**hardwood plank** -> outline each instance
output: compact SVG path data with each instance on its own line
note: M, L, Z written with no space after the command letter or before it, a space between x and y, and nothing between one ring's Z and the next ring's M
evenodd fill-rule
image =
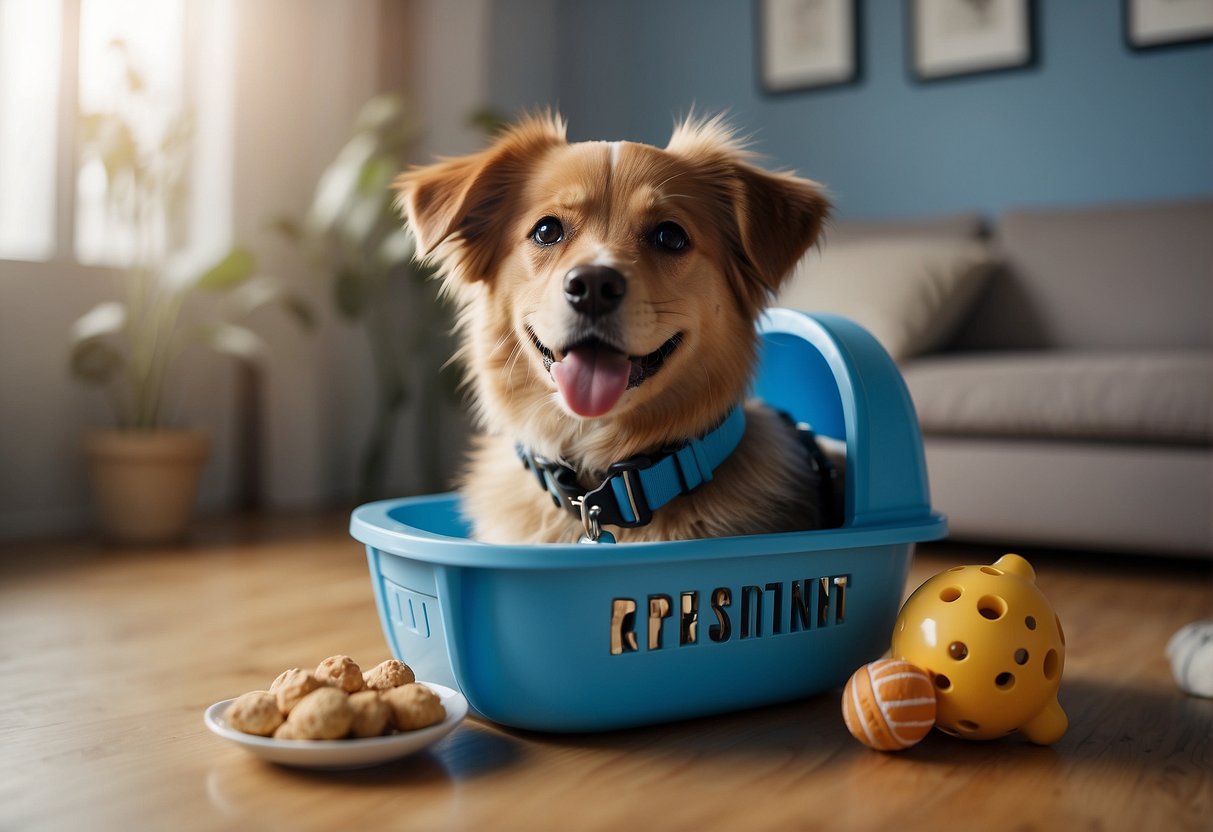
M1072 722L1066 736L1050 749L1016 739L970 744L935 733L899 756L868 751L849 737L841 720L837 692L801 702L714 718L594 735L548 735L510 730L473 719L429 751L386 766L351 772L306 772L265 764L204 730L201 713L213 701L264 686L285 666L311 666L329 654L348 653L367 666L387 657L360 546L346 535L344 516L215 523L187 547L119 550L73 539L0 547L0 829L327 828L342 825L424 828L830 828L1139 829L1208 830L1213 811L1213 701L1186 697L1174 687L1162 649L1172 632L1189 621L1213 616L1210 564L1027 552L1067 631L1068 653L1061 698ZM939 545L920 549L907 591L943 568L995 560L1000 550Z

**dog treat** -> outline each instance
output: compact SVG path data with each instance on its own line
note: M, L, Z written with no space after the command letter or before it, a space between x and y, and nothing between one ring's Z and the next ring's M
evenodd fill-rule
M393 722L398 729L404 731L416 730L442 722L446 717L446 712L438 696L428 688L421 684L411 683L385 691L382 696L391 709Z
M284 717L278 707L275 695L265 691L252 691L239 696L226 711L225 718L228 724L235 729L247 733L262 736L271 736L284 721Z
M277 694L275 693L282 685L288 675L300 668L290 668L292 669L285 670L275 678L268 688L268 692Z
M325 740L375 737L398 730L409 731L435 724L445 719L446 711L438 697L428 688L415 682L415 675L408 665L395 659L386 660L364 673L351 657L339 654L322 660L314 673L297 667L283 671L271 684L268 691L250 691L234 700L224 715L228 726L245 733L283 740Z
M280 740L300 740L305 737L299 736L295 728L289 722L285 721L273 733L273 739Z
M350 705L348 695L338 688L331 686L323 685L304 696L291 710L287 718L287 723L297 739L330 740L344 738L350 731L354 716L354 712Z
M299 668L292 668L282 673L271 686L271 690L276 696L278 708L285 715L289 713L301 699L322 686L321 682L310 672Z
M416 681L414 672L408 665L395 659L388 659L362 675L367 689L384 691L404 685L410 684Z
M392 713L390 707L381 697L377 691L366 690L350 694L348 702L354 715L350 731L351 736L357 738L374 737L383 734L389 727Z
M343 655L336 655L325 659L320 664L314 674L317 679L322 683L340 688L347 693L354 693L363 689L364 683L362 671L351 657Z

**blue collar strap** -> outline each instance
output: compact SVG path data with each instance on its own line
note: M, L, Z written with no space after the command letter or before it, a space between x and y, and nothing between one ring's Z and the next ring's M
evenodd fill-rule
M678 496L691 492L713 478L713 473L736 448L745 432L746 422L743 408L739 405L728 414L720 425L698 438L690 439L655 456L635 456L610 466L606 478L595 488L587 490L578 485L576 472L566 466L517 446L517 452L525 467L535 474L541 487L548 491L557 506L567 509L581 520L589 537L596 540L600 525L612 525L629 528L645 525L651 521L654 512Z

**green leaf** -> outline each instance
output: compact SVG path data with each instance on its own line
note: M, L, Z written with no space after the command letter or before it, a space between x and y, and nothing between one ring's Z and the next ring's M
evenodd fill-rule
M126 78L128 90L133 93L137 93L141 92L146 88L146 84L141 73L132 65L126 66Z
M392 267L402 264L411 264L415 253L415 240L410 230L406 227L402 226L387 234L381 242L376 253L380 263L387 267Z
M96 113L81 113L78 121L80 141L83 147L87 148L98 141L107 121L114 117L108 114Z
M193 119L186 115L179 115L170 121L159 143L159 150L161 154L183 154L188 152L194 132Z
M287 216L279 216L270 221L269 225L270 229L281 235L287 240L294 243L298 243L302 241L304 236L304 230L301 223L297 219Z
M193 283L196 288L208 291L223 292L241 285L251 278L256 269L256 259L247 249L236 247L217 263L198 277Z
M335 227L343 241L361 251L367 251L367 247L375 245L376 237L383 232L382 221L390 210L390 194L384 189L367 195L357 195L349 201L346 208ZM393 223L401 222L397 217Z
M94 338L117 334L126 326L127 312L124 305L115 301L107 301L98 304L75 321L71 330L71 343L78 343Z
M377 150L377 144L373 136L361 134L355 136L342 148L336 160L327 167L320 178L306 222L308 228L320 235L329 233L342 216L350 199L357 191L364 165L373 157Z
M367 292L366 279L358 273L350 269L342 269L336 275L334 285L334 300L338 311L341 315L349 320L355 320L361 317L365 310Z
M372 194L379 198L387 189L399 169L399 165L394 160L382 155L376 155L368 159L360 172L357 187L357 193L364 195Z
M108 341L122 332L127 322L126 309L121 303L111 301L99 304L82 316L73 324L70 335L69 369L73 376L88 383L105 384L124 366L125 359L122 353Z
M309 331L316 329L316 316L311 304L299 294L286 292L279 301L279 305L296 320L301 327Z
M232 324L221 324L208 331L203 342L217 352L229 355L251 363L261 363L269 352L264 340L248 328Z
M304 297L292 291L275 278L267 276L260 276L237 288L232 297L233 308L237 315L247 315L262 307L275 306L282 308L286 312L304 329L313 329L316 323L316 317L311 305Z
M401 122L407 115L403 100L397 95L389 94L383 94L371 98L363 106L355 121L354 132L360 132L367 131L378 132L390 129L395 125Z
M468 118L468 125L478 129L489 137L494 137L502 132L511 125L510 119L499 111L492 108L486 107L472 113Z
M139 165L138 145L132 128L123 118L115 114L89 113L80 118L82 154L99 158L105 169L109 182L113 183L124 172L134 172Z
M125 364L125 358L121 352L112 345L101 339L94 339L77 343L72 346L69 356L69 366L71 374L79 380L90 384L103 385L108 383L121 371Z

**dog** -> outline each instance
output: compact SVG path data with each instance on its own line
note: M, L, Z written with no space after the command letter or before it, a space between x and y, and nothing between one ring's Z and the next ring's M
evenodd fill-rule
M831 205L821 185L789 174L768 172L722 117L690 118L678 124L665 148L630 142L568 142L565 121L553 113L524 117L481 152L409 169L395 181L398 205L415 237L417 256L436 266L444 292L456 303L460 350L480 429L459 489L473 538L494 543L679 540L834 526L839 467L785 417L746 399L757 357L756 320L825 225Z

